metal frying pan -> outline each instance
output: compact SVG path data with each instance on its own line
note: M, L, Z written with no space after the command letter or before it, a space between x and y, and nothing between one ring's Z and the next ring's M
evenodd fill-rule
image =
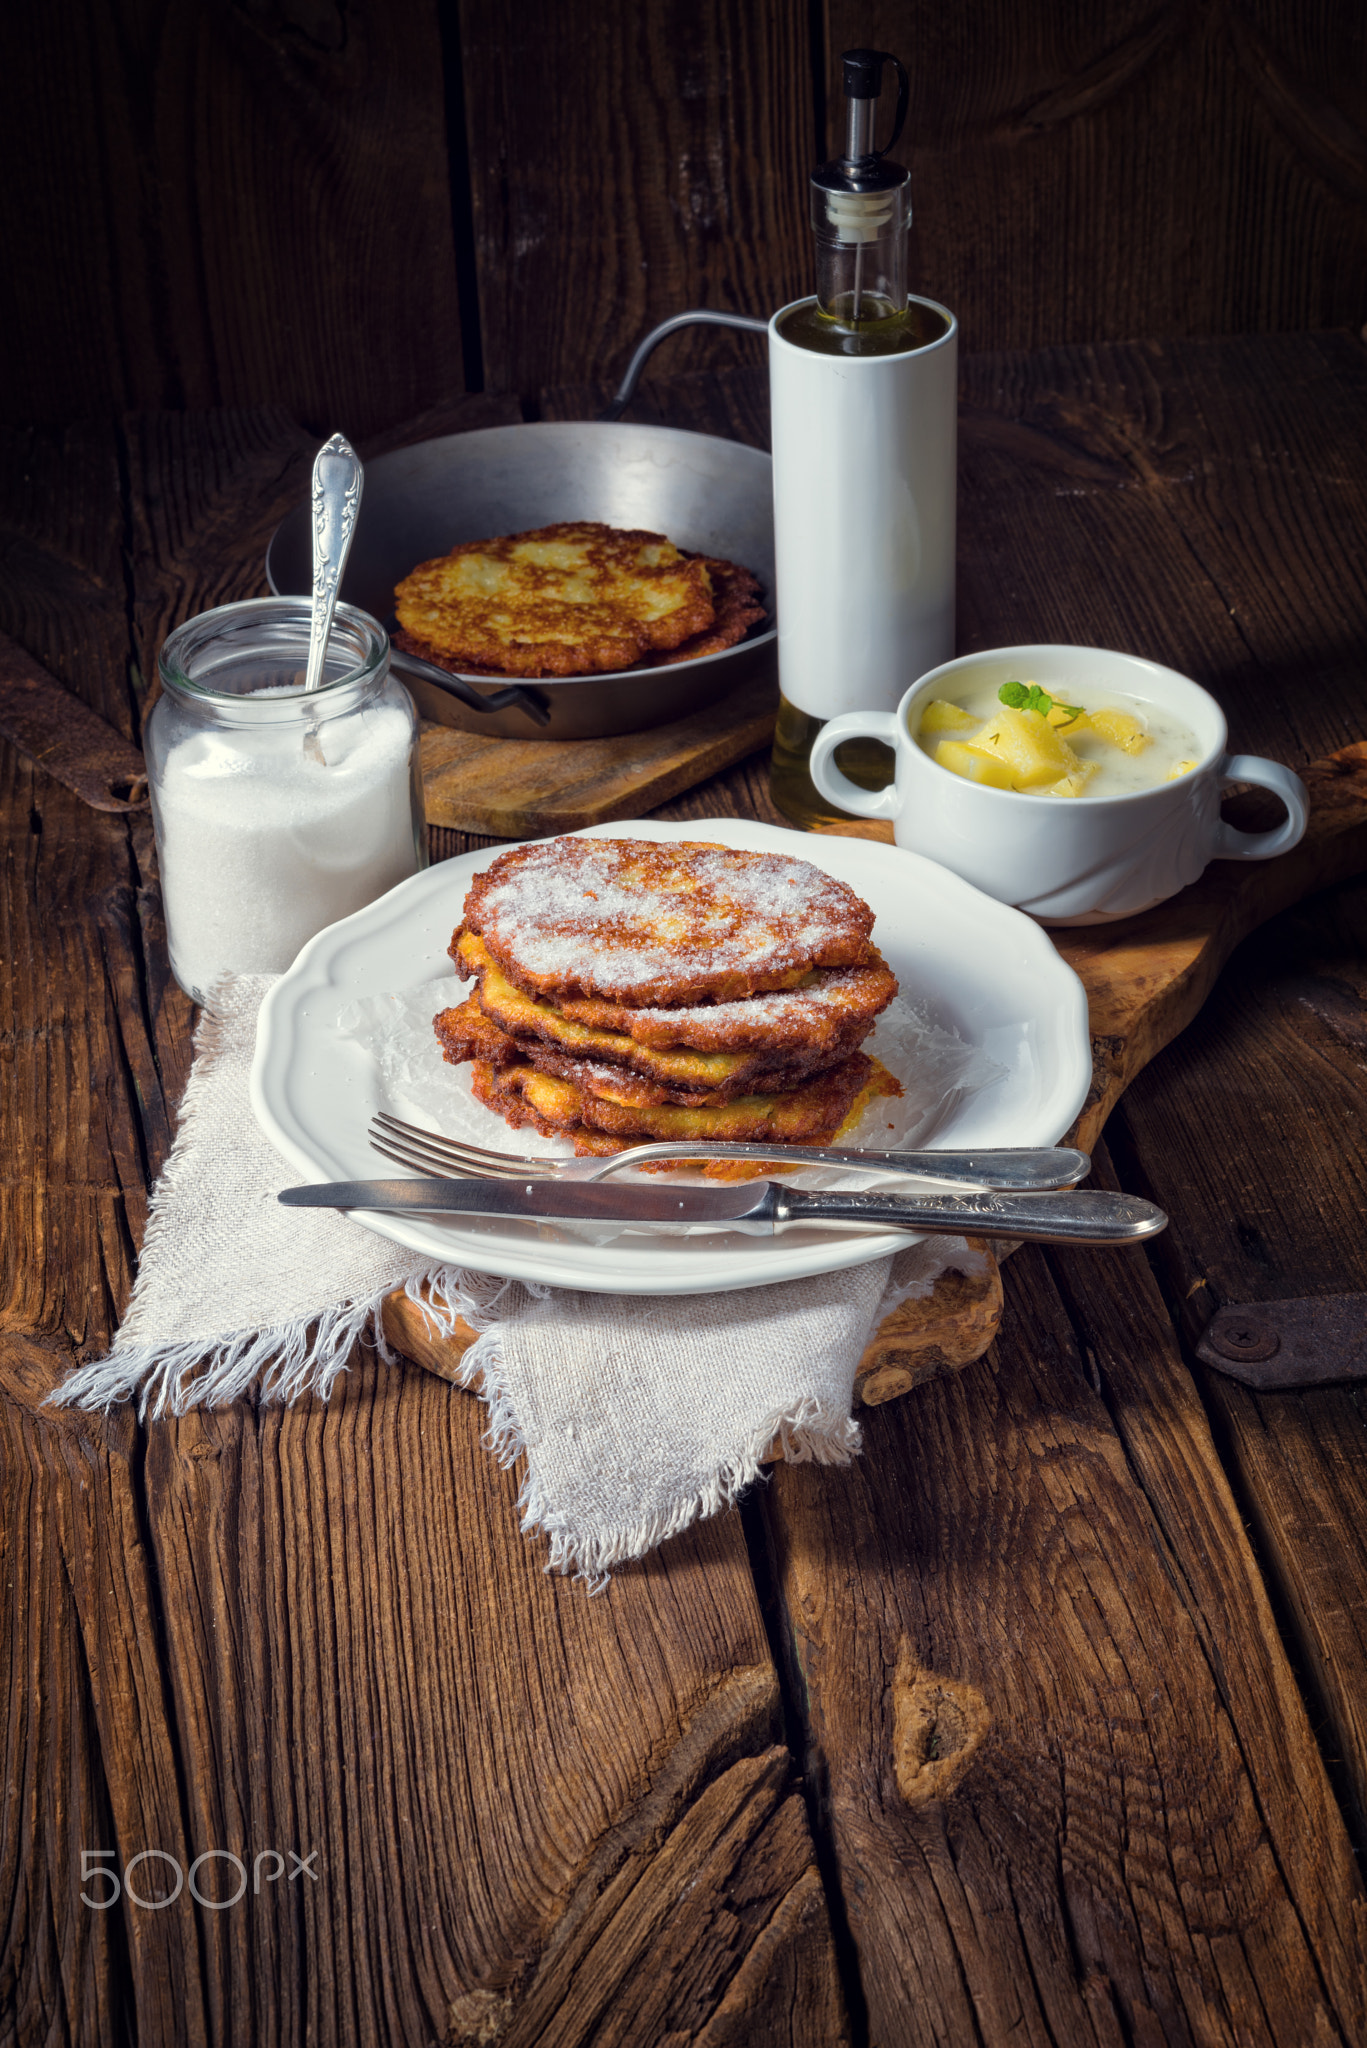
M480 430L422 442L367 463L361 510L340 596L393 629L393 588L414 566L462 543L583 518L664 533L681 548L733 560L758 576L770 616L732 649L664 667L509 685L484 677L453 678L396 650L392 659L424 717L489 735L531 739L577 739L629 732L661 724L708 705L759 673L775 674L774 555L771 460L767 454L730 440L662 427L602 422L528 424ZM271 539L266 566L271 589L277 594L307 594L311 585L310 505L304 501L285 518Z

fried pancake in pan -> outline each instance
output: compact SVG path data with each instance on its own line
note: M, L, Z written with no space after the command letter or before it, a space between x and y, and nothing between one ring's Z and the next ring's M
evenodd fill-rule
M636 1143L653 1139L794 1143L825 1143L843 1123L872 1076L873 1061L860 1053L785 1093L743 1096L723 1106L640 1105L616 1102L523 1063L498 1068L483 1060L473 1063L472 1084L476 1097L515 1127L529 1123L546 1135L573 1134L578 1126Z
M649 667L664 666L724 651L737 643L751 627L768 617L761 599L761 587L757 578L740 566L717 558L701 557L709 574L716 613L714 622L670 651L654 653L647 658Z
M669 665L725 651L742 639L752 626L767 618L758 580L744 568L717 558L684 556L685 560L702 559L711 580L715 614L713 623L670 650L653 652L627 667L648 668ZM507 678L512 671L463 659L401 627L392 634L394 646L439 667L469 675Z
M667 651L716 626L717 610L705 557L685 557L665 536L640 530L617 530L599 522L565 522L513 535L459 545L446 556L418 565L395 589L398 625L445 664L468 663L526 677L589 674L629 668L653 651Z
M721 848L707 844L563 837L510 849L473 881L451 951L455 958L464 932L476 932L505 977L531 995L552 999L597 998L638 1007L676 1007L731 1000L794 985L815 967L857 965L866 959L874 914L848 886L810 864L787 855Z

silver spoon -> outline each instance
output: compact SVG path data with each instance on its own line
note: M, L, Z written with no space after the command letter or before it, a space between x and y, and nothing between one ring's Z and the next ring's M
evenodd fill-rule
M317 451L312 480L313 554L312 612L305 690L310 693L320 686L340 583L353 538L365 478L362 463L344 436L335 434Z

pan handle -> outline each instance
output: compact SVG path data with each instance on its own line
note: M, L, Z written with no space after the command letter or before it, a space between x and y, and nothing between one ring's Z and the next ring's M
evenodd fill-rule
M633 398L640 377L649 357L658 344L675 331L691 324L703 324L767 334L769 322L764 319L703 309L693 309L675 315L661 323L646 336L635 351L614 397L598 416L600 423L618 420Z
M463 678L391 646L391 666L396 670L414 675L457 697L470 709L485 713L511 708L520 710L537 725L544 726L550 722L550 709L540 693L521 685L513 685L486 695Z

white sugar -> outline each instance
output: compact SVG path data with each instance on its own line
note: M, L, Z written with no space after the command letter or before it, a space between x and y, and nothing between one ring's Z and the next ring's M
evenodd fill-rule
M411 723L403 708L383 703L320 725L313 745L295 723L223 731L181 724L171 741L153 797L171 960L177 980L201 1000L224 973L283 971L307 939L417 871L410 781Z

